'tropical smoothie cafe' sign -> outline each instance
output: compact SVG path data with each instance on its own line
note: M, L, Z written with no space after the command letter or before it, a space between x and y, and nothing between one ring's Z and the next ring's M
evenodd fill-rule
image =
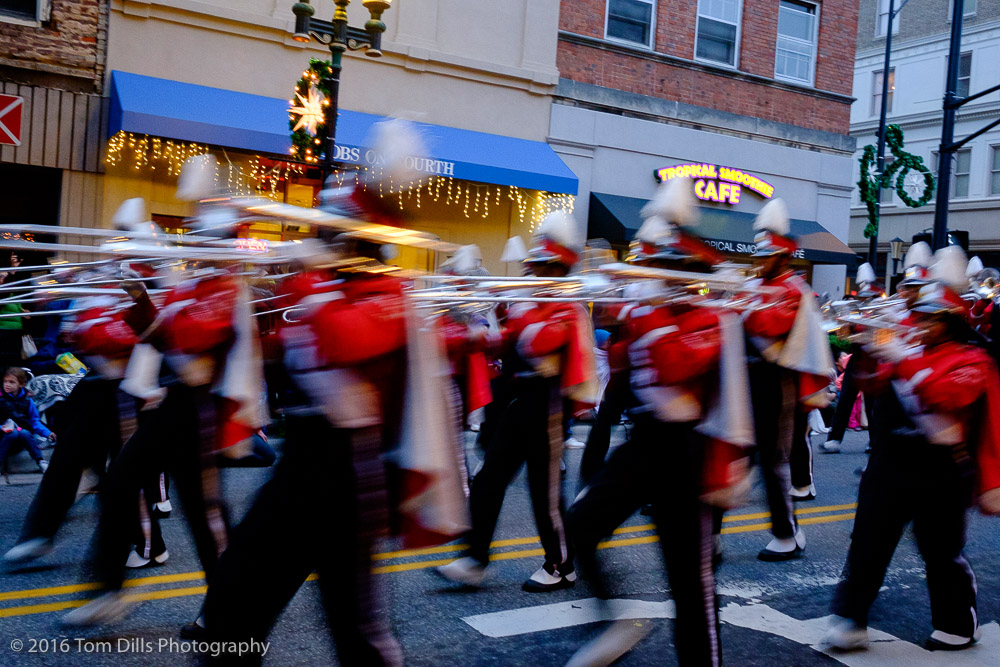
M695 179L694 194L703 201L710 201L734 205L738 204L743 188L747 189L766 199L770 199L774 192L774 186L754 175L730 167L708 164L690 163L661 168L655 172L656 179L661 182L677 178L688 178Z
M688 163L661 168L654 172L657 181L662 182L676 178L694 179L694 192L697 199L733 206L738 204L743 193L746 189L765 200L773 197L775 187L757 176L732 167L702 163ZM753 215L734 211L705 208L702 217L703 223L701 231L706 232L711 236L713 231L720 236L733 232L734 217L745 217L752 223ZM730 239L703 237L708 244L721 251L743 255L752 255L757 249L751 240L741 241ZM804 251L800 247L793 256L804 259ZM724 216L724 220L715 219Z

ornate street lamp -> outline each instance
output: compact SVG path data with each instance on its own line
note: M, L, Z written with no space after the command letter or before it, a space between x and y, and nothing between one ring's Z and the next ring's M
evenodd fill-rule
M897 275L898 271L897 265L903 256L903 247L904 241L898 237L895 237L890 243L891 252L890 255L893 262L893 275Z
M381 36L387 27L381 20L382 13L390 8L391 0L362 0L363 5L369 10L370 16L363 29L348 26L347 7L351 0L334 0L336 7L332 21L325 21L313 18L315 10L306 0L293 4L292 11L296 18L293 39L300 42L308 42L313 39L329 47L331 54L331 64L326 80L329 96L329 103L325 108L325 116L328 133L323 170L325 179L333 170L336 125L339 103L339 89L342 54L347 50L355 51L363 50L368 57L381 57Z

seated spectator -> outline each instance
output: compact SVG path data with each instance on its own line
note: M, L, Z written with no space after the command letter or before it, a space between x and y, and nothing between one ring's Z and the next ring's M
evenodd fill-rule
M5 473L7 457L23 448L27 450L43 473L48 466L35 441L35 435L55 441L56 436L41 421L34 403L25 389L28 380L27 373L21 368L11 367L5 371L2 390L0 394L0 467Z

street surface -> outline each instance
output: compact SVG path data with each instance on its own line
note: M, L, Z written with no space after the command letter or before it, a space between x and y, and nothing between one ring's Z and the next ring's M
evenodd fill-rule
M847 551L857 493L856 469L865 463L866 433L847 433L843 454L816 454L817 499L797 506L809 542L803 560L773 564L758 562L755 555L770 539L762 489L756 488L752 504L729 513L723 529L724 561L718 577L724 661L730 665L968 666L1000 664L1000 526L995 520L972 514L966 554L977 575L983 640L977 647L958 654L929 653L921 647L930 630L930 611L922 565L909 530L902 540L871 618L873 646L866 653L828 654L818 645L826 626L830 599ZM431 569L457 555L457 545L405 552L388 542L372 564L385 593L392 625L410 665L560 665L594 634L599 611L585 580L568 590L545 594L522 593L520 584L542 563L523 474L511 485L501 517L484 590L463 590L436 577ZM0 665L197 665L199 658L173 645L160 649L160 641L176 640L179 627L197 617L205 583L175 497L173 516L161 523L171 557L164 566L132 572L128 590L142 601L128 618L114 626L81 631L60 628L60 616L83 601L89 588L84 568L95 521L96 497L88 494L78 502L57 539L56 551L33 564L0 573ZM602 548L603 561L613 581L616 613L623 618L651 619L653 630L619 665L676 665L671 636L673 609L653 527L645 516L635 515ZM336 665L315 582L303 586L272 632L265 665ZM37 486L38 475L12 475L12 485L0 487L0 552L14 545L24 515ZM223 477L234 520L242 516L269 469L226 469ZM567 450L567 494L574 494L581 450ZM329 507L330 530L337 530L337 507ZM585 440L587 426L577 426L575 436Z

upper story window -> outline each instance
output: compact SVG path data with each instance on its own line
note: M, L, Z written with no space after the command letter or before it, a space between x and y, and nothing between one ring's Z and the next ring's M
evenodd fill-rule
M790 0L781 0L779 10L778 32L775 71L776 78L812 85L814 78L814 72L818 23L818 8L815 4Z
M877 5L877 10L876 37L882 37L886 36L889 19L889 0L878 0ZM898 11L904 0L896 0L894 9L897 13L892 23L892 35L899 33L899 15Z
M873 116L881 114L883 84L883 70L873 72L873 83L872 96L871 115ZM894 68L889 69L888 89L886 99L887 113L891 113L893 107L894 83Z
M699 0L695 54L698 59L735 67L737 62L741 8L741 0Z
M993 146L991 155L990 190L990 195L1000 195L1000 146Z
M607 7L606 37L639 45L649 48L653 46L652 38L654 33L655 0L608 0Z
M28 24L35 24L49 20L51 0L0 0L0 22L12 22Z
M957 97L962 98L968 97L970 93L971 70L972 60L972 52L968 52L960 54L959 69L956 90Z
M971 148L965 148L955 152L952 157L952 171L950 193L950 198L969 198L969 190L971 167ZM934 153L935 169L935 180L939 180L940 154L936 152Z
M963 17L975 16L977 12L977 0L964 0L963 7ZM948 6L948 21L951 21L953 14L954 8L952 0L948 0L947 4Z

